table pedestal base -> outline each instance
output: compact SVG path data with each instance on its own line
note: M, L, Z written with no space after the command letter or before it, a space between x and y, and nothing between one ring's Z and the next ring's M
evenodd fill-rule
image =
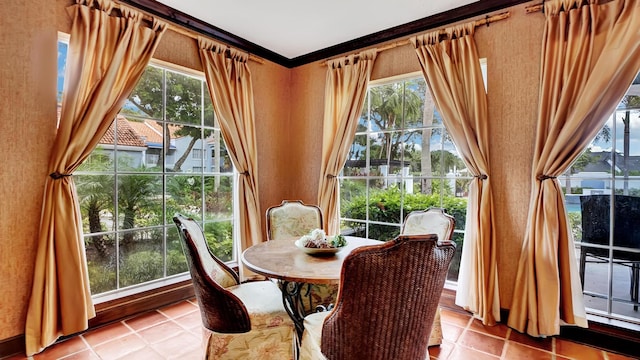
M298 350L301 342L304 329L304 319L309 313L305 308L305 304L303 300L306 299L312 308L313 300L311 294L311 290L312 284L282 280L278 280L278 284L283 294L283 304L286 311L294 322L296 332L295 341L296 359L298 354ZM333 309L333 303L328 306L320 305L315 306L315 312L327 311Z

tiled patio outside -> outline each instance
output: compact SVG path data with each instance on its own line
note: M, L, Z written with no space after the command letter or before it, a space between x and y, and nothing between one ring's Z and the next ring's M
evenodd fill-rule
M617 318L630 323L640 328L640 309L634 309L634 304L631 303L631 267L614 263L611 267L612 273L611 280L611 296L614 300L611 304L611 313ZM584 291L588 293L595 293L601 296L592 296L586 293L584 296L585 307L606 313L609 305L607 299L600 297L609 295L609 279L610 263L603 263L587 262L585 268ZM576 255L579 259L579 250L577 250Z

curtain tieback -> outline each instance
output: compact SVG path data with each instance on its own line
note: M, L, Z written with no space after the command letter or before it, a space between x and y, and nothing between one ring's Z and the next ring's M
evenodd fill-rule
M331 174L327 174L326 177L328 179L333 179L337 177L336 175Z
M554 179L558 178L556 176L552 176L544 174L542 174L537 176L537 180L542 181L549 179Z
M485 174L482 174L478 175L474 175L474 177L480 180L484 180L488 179L488 176Z
M72 174L63 174L56 171L48 175L53 179L56 180L60 179L64 177L68 177L74 175Z
M245 171L239 174L245 176L249 176L250 174L248 170L246 171Z

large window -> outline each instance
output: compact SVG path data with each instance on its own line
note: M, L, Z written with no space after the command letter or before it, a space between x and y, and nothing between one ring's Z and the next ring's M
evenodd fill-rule
M340 204L342 233L387 241L398 235L406 214L414 210L423 210L430 207L441 207L456 219L454 239L460 249L450 268L448 279L457 280L464 231L468 188L471 178L465 166L444 126L422 74L413 74L409 77L373 82L369 87L355 137L344 169L340 177L341 191Z
M605 318L640 324L638 293L640 282L640 74L630 89L585 152L577 159L560 180L564 188L567 211L572 231L577 244L576 255L584 290L584 298L588 313Z
M164 283L188 271L176 228L172 219L176 211L200 220L212 250L224 261L234 260L233 245L234 171L214 115L210 96L203 75L178 70L169 66L150 64L115 120L94 151L74 174L84 227L86 253L92 294L112 295L126 289L133 290L136 286ZM63 80L67 46L63 40L59 44L59 80ZM58 88L60 102L63 95L61 82Z

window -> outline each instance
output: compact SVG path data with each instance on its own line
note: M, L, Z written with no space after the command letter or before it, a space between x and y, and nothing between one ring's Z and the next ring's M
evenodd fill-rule
M135 291L134 287L142 285L149 286L183 277L188 270L176 228L172 219L176 212L201 220L209 245L218 257L226 261L234 260L233 245L234 171L213 112L210 96L203 76L154 63L147 68L115 120L91 155L74 174L84 227L86 253L92 295L115 296L124 289ZM62 40L59 44L59 80L63 79L67 45ZM62 83L57 88L62 95ZM218 164L228 164L224 169Z
M584 290L584 300L589 314L605 318L640 324L638 289L640 282L640 228L637 223L640 218L640 73L625 96L586 150L559 179L564 187L565 201L571 230L576 242L576 256Z
M461 250L464 233L468 187L471 179L465 166L443 124L422 74L413 74L405 78L374 82L369 87L355 137L340 179L341 230L343 234L373 238L386 241L398 235L406 215L413 210L423 210L429 207L441 207L456 219L455 241ZM448 280L457 280L460 250L450 268Z

